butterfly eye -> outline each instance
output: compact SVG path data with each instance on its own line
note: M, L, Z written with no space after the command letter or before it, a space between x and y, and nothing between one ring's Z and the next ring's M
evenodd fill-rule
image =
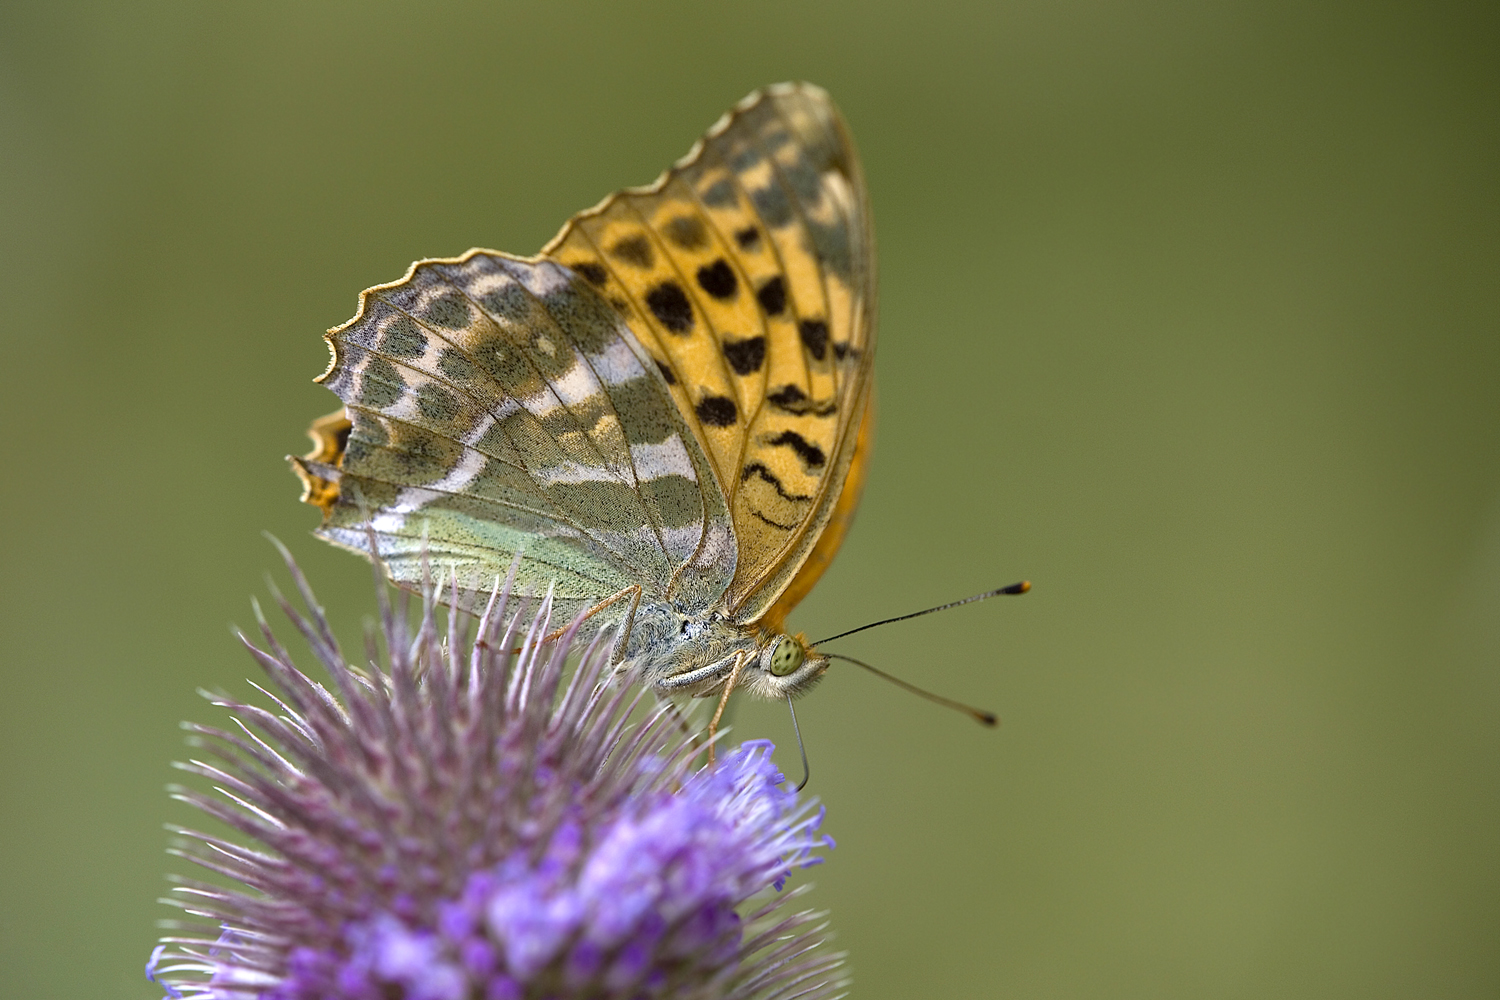
M767 665L769 672L775 676L784 677L794 672L802 665L804 657L802 646L789 636L782 636L771 649Z

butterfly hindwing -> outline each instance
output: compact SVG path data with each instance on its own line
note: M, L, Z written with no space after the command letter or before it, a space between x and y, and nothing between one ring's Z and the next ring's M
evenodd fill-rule
M420 581L423 547L437 571L456 575L461 588L484 593L519 551L517 593L539 596L555 583L556 610L567 617L636 584L649 598L687 587L700 603L723 591L734 571L734 547L727 510L712 469L651 362L610 306L576 274L547 260L526 261L486 251L472 251L461 258L420 262L399 282L366 291L357 317L328 335L335 359L321 380L344 400L348 424L301 464L310 499L324 507L323 538L368 554L372 527L379 555L397 583Z
M864 187L852 143L825 92L806 84L775 87L752 95L710 130L698 147L649 188L625 190L573 219L543 252L587 279L620 313L658 365L673 397L715 468L739 551L736 574L724 596L725 607L741 622L758 619L788 587L829 521L843 490L868 397L874 334L874 253Z

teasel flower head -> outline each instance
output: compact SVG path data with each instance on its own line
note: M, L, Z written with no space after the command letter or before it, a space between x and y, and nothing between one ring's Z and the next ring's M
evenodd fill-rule
M328 674L329 686L302 673L257 610L263 641L244 642L269 677L273 710L217 696L233 728L190 727L205 757L180 767L217 785L214 793L179 787L175 795L236 832L227 836L181 827L178 853L221 877L215 882L182 880L171 902L188 912L154 952L147 973L173 997L210 1000L517 1000L524 998L821 998L842 995L841 957L822 947L823 918L794 905L805 887L783 888L794 871L820 861L822 813L787 787L764 741L745 743L706 767L678 712L611 674L608 635L597 639L565 670L577 624L547 643L550 600L529 617L500 585L478 620L452 612L441 622L429 585L419 614L381 592L380 621L370 629L364 666L349 662L301 573L286 557L307 611L276 597Z

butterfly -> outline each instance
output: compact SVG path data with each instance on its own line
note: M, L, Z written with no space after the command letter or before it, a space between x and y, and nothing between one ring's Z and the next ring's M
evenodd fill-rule
M419 588L429 559L469 595L486 595L514 564L514 595L552 598L556 613L587 616L582 634L616 627L615 661L665 695L726 696L737 687L777 700L806 692L830 663L784 620L830 564L854 516L869 455L875 320L875 256L866 189L850 134L826 91L797 82L755 91L714 124L692 150L647 187L624 189L576 216L534 258L476 249L456 258L420 260L398 281L364 291L356 317L326 334L333 360L319 381L338 395L344 407L312 424L313 452L292 460L308 501L324 512L319 537L379 561L395 584Z

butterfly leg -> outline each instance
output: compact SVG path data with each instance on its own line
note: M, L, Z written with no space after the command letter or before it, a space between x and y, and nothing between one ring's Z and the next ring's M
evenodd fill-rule
M643 591L640 585L633 585L610 600L614 600L628 592L631 596L631 603L625 619L625 627L617 639L611 655L611 664L617 666L623 661L625 651L628 646Z
M639 585L632 585L625 588L589 609L583 616L584 621L627 597L631 598L630 608L625 621L626 627L622 636L616 643L616 647L611 658L612 665L617 665L622 658L623 650L628 642L643 591ZM564 626L543 637L543 642L555 641L565 634L570 626Z
M713 765L715 758L715 744L714 740L720 720L725 710L730 695L735 687L744 667L751 655L742 653L737 655L729 676L725 683L723 692L708 728L709 754L709 765Z

